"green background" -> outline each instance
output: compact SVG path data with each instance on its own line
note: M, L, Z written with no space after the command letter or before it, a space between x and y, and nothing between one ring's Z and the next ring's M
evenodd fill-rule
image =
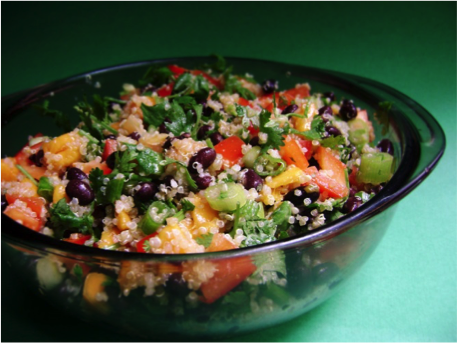
M129 62L159 58L207 55L216 53L227 56L258 58L335 70L371 78L396 88L417 101L433 114L443 127L447 137L447 149L437 168L425 182L399 204L391 226L377 250L361 270L338 294L314 310L290 322L255 333L236 337L235 341L457 341L456 323L456 123L456 2L438 3L272 3L150 3L2 3L2 96L30 87L102 67ZM2 261L2 341L126 341L131 339L84 324L51 309L44 303L10 281L13 276Z

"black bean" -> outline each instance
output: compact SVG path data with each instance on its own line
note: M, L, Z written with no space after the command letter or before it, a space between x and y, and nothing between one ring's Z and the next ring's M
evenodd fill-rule
M252 169L247 169L247 171L242 175L241 182L245 188L249 190L249 189L253 188L257 190L262 186L264 182L262 178Z
M192 177L195 182L196 182L198 189L204 190L205 189L209 187L209 186L212 181L212 179L210 175L205 175L201 176L196 174L192 174Z
M87 175L81 169L74 167L72 167L67 170L67 179L70 180L84 180L88 179Z
M159 133L169 133L169 130L166 128L165 123L162 123L158 128Z
M85 182L77 179L72 179L74 180L70 180L66 187L66 194L71 198L76 198L79 200L79 204L84 206L90 204L94 200L95 196L93 191L91 187Z
M34 164L39 167L41 167L43 166L42 161L43 156L44 158L44 154L43 150L39 150L38 152L29 156L29 160Z
M327 126L325 129L328 134L334 136L339 136L341 135L341 131L335 127L333 126Z
M324 95L323 96L328 99L332 102L333 101L335 101L335 96L334 92L326 92L322 94Z
M344 100L341 106L340 107L339 113L341 117L343 120L348 121L356 117L357 115L357 109L352 101L348 100Z
M106 162L107 166L111 169L113 169L115 168L116 156L117 152L113 152L107 157Z
M171 147L172 143L176 138L174 137L168 137L165 141L162 147L164 148L162 149L169 149Z
M322 116L322 115L326 114L329 115L333 115L333 111L331 107L329 106L325 106L321 107L318 111L318 114Z
M205 101L204 103L202 113L202 115L206 117L210 117L211 115L214 111L212 107L208 106L207 105Z
M139 200L145 202L153 199L156 194L158 190L158 189L157 185L151 182L143 182L139 184L142 187L135 192L135 197Z
M135 131L133 132L127 136L137 141L141 138L141 135L137 132Z
M197 139L200 140L204 140L206 138L207 132L211 130L211 126L207 125L204 125L198 130L197 135Z
M259 138L260 137L256 136L252 138L251 139L249 143L250 145L254 146L258 146L259 144Z
M188 166L188 169L191 174L193 173L197 174L198 172L194 165L195 163L199 163L202 167L204 169L208 168L214 161L216 158L216 153L214 149L208 147L200 150L194 155L190 158Z
M1 211L3 212L6 208L8 205L8 201L7 203L6 197L3 193L1 196Z
M297 111L299 107L295 104L294 104L287 106L282 112L282 114L286 114L293 113Z
M348 197L348 198L342 209L344 213L350 213L357 209L360 205L362 205L362 199L356 196L351 196L353 197Z
M216 145L224 140L224 138L219 132L215 132L209 136L210 139L213 145Z
M393 155L394 153L394 147L392 142L388 139L383 139L377 144L377 148L382 152L389 153L387 154Z
M180 140L184 139L189 138L191 137L190 133L182 133L180 136L176 137L176 138Z
M270 79L269 80L265 80L262 84L262 90L265 92L263 93L269 94L273 92L278 89L278 81Z
M338 266L335 264L331 262L327 262L320 264L312 268L312 276L314 280L315 283L319 285L323 285L329 283L338 274L339 270Z
M303 207L304 205L304 200L308 198L313 202L314 202L319 199L320 193L317 191L310 191L305 188L307 187L301 186L288 192L284 198L285 201L289 201L297 207Z
M117 137L114 135L112 134L107 136L106 135L105 140L109 139L113 140L117 140Z
M322 117L323 121L326 123L332 118L333 114L333 112L330 106L323 106L318 110L318 114Z

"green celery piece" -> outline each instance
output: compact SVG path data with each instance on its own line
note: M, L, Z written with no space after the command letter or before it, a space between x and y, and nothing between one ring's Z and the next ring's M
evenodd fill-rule
M369 127L366 122L359 118L356 118L348 121L349 129L349 139L356 147L359 152L360 152L364 145L369 142Z
M392 169L394 160L393 156L387 153L381 152L377 152L375 153L370 153L362 154L361 158L361 162L359 170L357 174L357 181L363 183L369 183L374 185L378 185L382 183L386 182L391 179L392 173Z

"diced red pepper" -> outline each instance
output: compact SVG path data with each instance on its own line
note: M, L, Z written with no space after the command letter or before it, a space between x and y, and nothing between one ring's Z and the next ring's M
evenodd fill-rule
M177 65L168 65L168 67L172 73L176 76L179 76L184 73L188 71L188 70Z
M251 121L249 128L248 126L248 131L250 132L251 136L258 136L259 130L259 129L254 127Z
M161 97L166 97L171 95L174 86L174 82L171 82L170 84L162 86L159 90L158 88L157 94Z
M238 104L245 107L248 106L250 106L251 105L249 101L250 100L248 100L244 98L240 97L238 101Z
M147 246L145 246L145 242L151 238L157 236L158 233L156 232L153 233L145 237L138 242L136 246L137 248L137 252L145 253L148 252Z
M44 211L45 203L43 199L39 197L23 197L15 195L12 195L7 193L5 196L8 203L9 205L14 204L15 201L18 200L26 203L28 208L29 208L34 212L35 212L38 218L41 218L44 213Z
M232 136L213 146L217 154L221 154L224 160L227 161L230 166L239 163L239 162L243 156L242 147L246 144L237 136Z
M299 168L305 171L308 167L309 163L302 151L298 143L294 139L290 139L292 140L285 141L285 145L281 147L279 152L284 161L289 165L293 164Z
M69 238L64 238L63 240L67 242L74 243L72 244L84 245L85 242L91 238L91 235L84 235L80 233L72 233Z
M312 180L304 184L314 184L318 186L321 194L320 200L324 200L329 197L331 197L336 199L345 197L349 191L346 186L341 184L321 171L318 171L316 167L308 167L305 172L313 177Z
M301 147L306 149L305 156L307 159L308 160L312 157L313 153L313 147L312 142L311 140L299 139L298 141Z
M249 256L227 259L223 259L215 262L217 270L211 279L201 285L201 290L203 295L200 300L205 303L212 303L226 294L242 282L256 270L256 267ZM209 252L235 249L237 247L234 244L226 239L223 234L215 234L208 250Z
M289 103L293 100L295 100L296 96L298 95L302 98L304 98L309 97L310 93L309 94L309 89L310 88L305 85L298 85L297 87L290 89L280 93L283 96L287 99Z
M34 231L38 231L42 228L43 224L41 219L33 216L27 211L19 207L13 205L9 205L3 213L12 219L18 222L22 225Z
M32 154L38 152L44 142L40 142L30 147L27 143L14 157L17 164L21 165L33 178L38 179L44 175L46 171L46 167L38 167L29 159ZM40 132L33 137L35 138L44 136Z
M117 151L117 141L113 139L107 139L105 142L104 150L102 156L102 160L105 161L113 152Z
M320 168L327 171L331 171L331 178L338 182L340 184L346 186L346 176L345 169L346 165L336 158L329 149L319 146L314 156L319 164Z

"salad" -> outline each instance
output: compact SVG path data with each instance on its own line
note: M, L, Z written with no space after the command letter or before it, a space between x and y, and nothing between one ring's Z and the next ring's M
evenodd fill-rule
M256 81L251 74L235 75L221 57L216 64L191 70L175 65L150 68L137 85L125 84L118 98L95 95L90 99L85 98L74 105L81 122L72 130L67 115L53 108L48 100L36 108L42 115L52 117L65 132L56 138L36 132L14 157L1 159L2 209L4 214L32 230L69 242L101 249L158 254L177 254L210 252L247 247L310 232L356 209L378 192L391 177L394 163L392 143L387 138L376 143L373 128L366 111L349 99L337 99L333 92L312 94L309 84L299 84L283 91L275 80Z

